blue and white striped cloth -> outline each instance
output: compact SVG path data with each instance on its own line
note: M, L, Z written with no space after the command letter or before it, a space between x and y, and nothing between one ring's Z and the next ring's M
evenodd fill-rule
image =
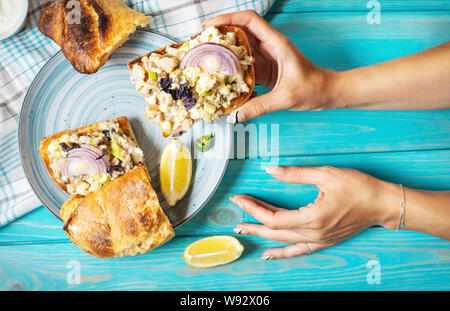
M45 7L52 1L46 0L30 0L26 27L22 32L10 38L0 42L0 227L1 227L30 211L42 205L32 190L26 179L20 161L17 131L20 111L24 96L34 77L49 58L59 50L58 46L39 32L37 28L39 17ZM124 0L133 9L154 16L149 25L152 30L183 40L201 31L201 23L207 19L217 15L241 10L252 9L262 15L268 11L275 0Z

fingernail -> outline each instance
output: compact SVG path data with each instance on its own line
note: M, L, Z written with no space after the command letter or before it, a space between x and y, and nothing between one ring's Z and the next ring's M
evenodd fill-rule
M266 172L273 175L280 175L284 174L285 170L283 167L277 166L270 166L265 168Z
M269 260L272 258L268 255L264 256L262 256L261 259L264 260Z
M247 231L246 230L242 228L237 227L233 229L234 232L238 234L243 235L247 234Z
M228 122L226 123L233 124L238 122L238 111L233 111L227 118L226 120Z
M245 111L241 109L241 110L238 111L236 118L237 122L242 122L247 120L247 115Z

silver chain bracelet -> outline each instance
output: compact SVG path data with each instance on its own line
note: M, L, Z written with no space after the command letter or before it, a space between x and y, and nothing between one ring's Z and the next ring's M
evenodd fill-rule
M396 231L400 230L399 229L404 227L404 216L405 208L406 204L405 197L404 189L402 184L400 184L400 186L402 193L402 200L400 203L401 210L400 213L398 225Z

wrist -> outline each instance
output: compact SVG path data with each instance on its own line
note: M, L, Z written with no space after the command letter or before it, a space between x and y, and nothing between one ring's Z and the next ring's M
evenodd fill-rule
M338 109L347 108L349 105L345 98L347 82L344 82L349 79L347 77L348 73L344 71L333 71L330 75L330 83L328 84L329 92L328 90L329 96L329 100L331 105L334 109Z
M402 198L402 192L400 186L396 184L384 181L381 181L381 184L378 190L378 199L376 200L377 210L377 224L391 230L396 230L398 227L399 218L401 210L400 205Z
M327 106L331 109L338 109L347 108L350 106L348 100L346 100L347 96L347 92L348 76L348 72L344 71L339 71L324 69L327 77L325 86L326 88L326 94Z
M314 103L312 109L317 110L333 109L340 108L336 106L337 92L337 84L339 72L332 70L318 67L318 69L314 75L310 75L308 79L311 81L316 81L313 83L315 87L311 89L310 97ZM304 105L305 100L300 97L299 102L300 105Z

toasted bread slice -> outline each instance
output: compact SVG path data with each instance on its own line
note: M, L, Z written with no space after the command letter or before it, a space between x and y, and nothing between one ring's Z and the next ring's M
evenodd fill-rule
M99 129L99 124L103 123L108 121L101 121L72 130L68 130L57 133L50 137L45 137L41 139L39 150L40 154L49 173L54 182L63 190L68 193L66 185L58 181L55 177L55 175L50 165L51 164L50 157L49 146L53 141L58 139L65 134L69 134L76 133L80 135L87 135L100 130ZM138 143L136 139L127 117L123 116L109 121L118 123L123 133L127 136L138 146ZM146 170L145 162L139 165L143 165Z
M112 53L123 45L128 39L129 34L135 31L137 26L146 26L151 18L133 10L119 0L84 0L74 1L73 5L69 1L59 0L46 7L39 20L39 30L61 47L63 53L78 72L89 74L94 73L108 61Z
M113 180L100 190L90 193L84 197L72 197L65 202L61 209L61 216L64 222L64 230L73 243L77 245L86 252L100 258L111 258L141 254L161 245L171 239L175 234L171 224L159 204L157 196L150 183L150 179L147 170L143 167L137 167L130 172Z
M224 109L224 115L227 115L240 107L247 102L252 95L255 85L255 73L254 64L250 64L244 73L243 78L249 89L249 93L242 93L231 101L231 105ZM217 27L222 35L231 32L235 32L236 46L244 46L247 51L248 56L252 56L251 48L246 33L240 26L222 25ZM157 120L153 120L160 125L163 136L167 137L171 135L183 133L191 127L193 123L186 123L174 128L164 128ZM127 64L131 71L135 64L142 65L142 58L147 56L147 57L154 53L165 55L167 46L151 52L150 52L131 61ZM148 106L147 109L156 113L158 112L158 105ZM177 49L181 47L184 43L170 44L169 46ZM201 33L190 38L193 39L200 35ZM197 118L194 122L202 120Z

